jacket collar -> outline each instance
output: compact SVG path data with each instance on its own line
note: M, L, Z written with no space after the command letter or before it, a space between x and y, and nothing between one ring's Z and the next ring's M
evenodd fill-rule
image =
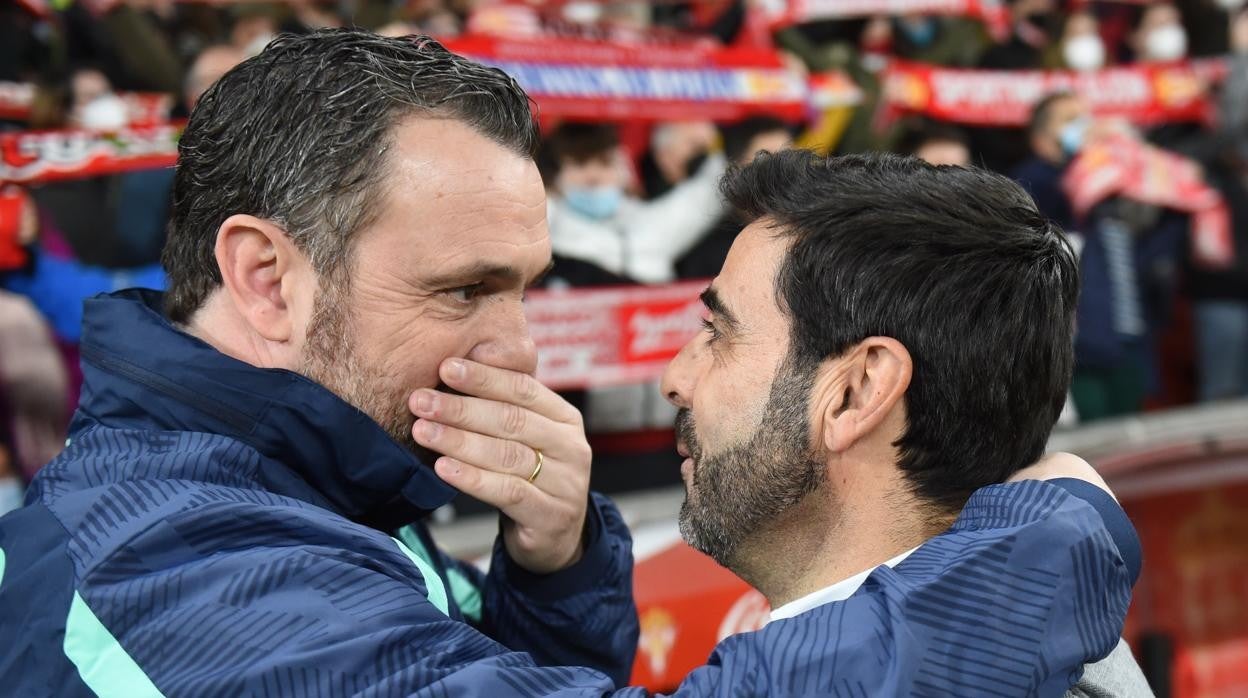
M84 381L80 410L105 425L120 428L204 432L226 436L248 444L267 458L259 476L268 490L330 508L356 521L385 528L407 522L450 501L457 493L408 450L396 443L376 422L319 384L288 370L262 369L227 356L173 326L162 314L163 293L134 289L86 300L82 346Z

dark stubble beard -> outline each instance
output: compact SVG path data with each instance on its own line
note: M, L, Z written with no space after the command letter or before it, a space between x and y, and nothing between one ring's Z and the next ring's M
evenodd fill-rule
M410 388L367 361L357 349L354 331L348 310L351 306L349 288L345 280L323 280L315 300L299 373L320 384L377 422L392 439L421 458L427 465L431 465L438 455L416 444L411 432L414 418L407 406Z
M826 478L826 468L811 449L808 405L816 367L801 367L787 359L777 372L759 426L748 440L711 456L706 455L697 439L693 415L689 409L680 410L676 422L677 435L686 446L695 464L679 518L680 531L688 544L730 569L737 568L742 545L822 485Z

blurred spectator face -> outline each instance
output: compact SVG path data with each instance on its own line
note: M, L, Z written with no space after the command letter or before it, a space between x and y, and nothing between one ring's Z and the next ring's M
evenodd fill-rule
M1067 19L1062 38L1062 58L1066 67L1080 71L1088 71L1100 69L1105 65L1106 52L1104 44L1099 34L1098 22L1094 16L1085 12L1076 12Z
M1231 18L1230 27L1230 47L1233 52L1241 54L1248 53L1248 10L1243 10Z
M934 139L921 144L914 152L915 156L934 165L943 165L968 166L970 162L970 154L966 144L954 141Z
M421 23L422 32L432 36L443 37L454 37L459 35L461 31L459 18L453 13L448 10L441 10L432 14Z
M1165 62L1179 60L1185 57L1187 52L1187 36L1181 22L1181 16L1175 6L1158 2L1144 9L1137 29L1133 37L1133 46L1140 61Z
M907 15L897 19L897 31L910 45L921 48L930 45L936 38L939 32L939 22L937 17L920 15Z
M394 21L380 27L376 30L377 34L384 37L395 38L402 37L418 33L418 27L408 22L400 21Z
M114 130L124 127L128 121L128 112L124 101L113 92L110 81L103 73L95 69L83 69L75 72L71 78L71 101L70 124L78 127L95 130Z
M792 147L793 139L787 130L780 130L757 135L750 142L742 159L737 162L743 165L753 160L759 153L766 152L774 153Z
M656 128L652 140L652 154L659 171L668 183L675 184L685 180L691 174L690 165L694 160L706 155L717 139L717 130L709 120L695 122L673 122L663 124Z
M1033 149L1038 156L1053 163L1063 163L1074 157L1083 147L1092 124L1091 112L1086 102L1077 96L1065 95L1052 101L1044 110L1048 113L1043 115L1033 131L1031 139Z
M258 55L268 43L275 37L277 28L273 17L261 14L254 14L241 17L236 22L231 32L230 40L234 47L241 51L247 57Z
M188 110L193 110L201 95L214 83L244 59L243 52L231 45L220 45L206 47L196 58L188 72L185 89L185 97Z
M624 198L624 183L616 151L610 150L593 155L583 160L564 158L560 163L559 175L556 180L556 188L570 207L589 218L600 220L613 218Z

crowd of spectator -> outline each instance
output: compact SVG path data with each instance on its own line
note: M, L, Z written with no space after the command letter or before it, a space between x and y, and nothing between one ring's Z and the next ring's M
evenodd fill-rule
M624 143L619 122L544 122L546 139L537 159L549 191L548 220L557 266L546 282L553 287L661 283L714 276L739 229L719 198L717 182L728 167L745 163L764 151L807 146L833 154L893 149L942 165L979 165L1010 174L1031 192L1041 210L1069 233L1081 261L1082 286L1070 422L1134 413L1148 406L1248 396L1248 11L1242 0L1187 0L1178 4L1063 0L1012 0L1005 32L992 33L977 17L917 15L833 19L774 28L767 37L794 71L842 70L861 90L861 100L831 127L824 118L800 124L762 115L724 124L699 119L645 124L642 142ZM0 81L36 85L29 116L0 125L5 130L78 128L105 130L126 126L127 111L120 92L165 93L173 100L171 119L185 118L211 83L281 32L305 32L324 27L357 26L394 36L423 32L445 38L468 32L491 0L366 0L212 3L166 0L75 0L48 4L4 0L0 8ZM163 285L160 260L173 174L164 168L3 189L18 205L0 208L0 508L11 508L19 482L55 452L76 398L76 351L83 298L122 287ZM1058 91L1037 103L1025 128L967 127L917 118L880 119L881 66L891 58L962 68L1092 71L1137 63L1171 63L1195 56L1227 56L1229 67L1221 83L1201 85L1216 106L1217 119L1140 127L1098 117L1079 94ZM1078 211L1062 183L1072 161L1091 145L1114 137L1146 143L1198 163L1201 178L1225 200L1234 254L1229 264L1207 265L1192 257L1191 214L1121 193ZM579 1L525 5L553 27L576 27L594 37L697 36L727 45L752 30L753 0ZM621 431L670 426L673 414L652 385L598 389L576 396L592 430Z

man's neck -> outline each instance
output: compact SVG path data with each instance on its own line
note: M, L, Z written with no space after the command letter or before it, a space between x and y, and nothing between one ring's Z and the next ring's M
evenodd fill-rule
M217 291L206 302L185 324L177 327L182 331L206 343L227 356L261 368L291 368L276 356L270 345L252 331L250 327L228 305L223 293Z
M775 608L868 570L920 545L948 525L948 521L933 522L911 496L906 504L884 505L887 498L877 506L846 507L840 502L830 502L827 493L817 491L789 510L773 524L743 545L732 570L761 592Z

